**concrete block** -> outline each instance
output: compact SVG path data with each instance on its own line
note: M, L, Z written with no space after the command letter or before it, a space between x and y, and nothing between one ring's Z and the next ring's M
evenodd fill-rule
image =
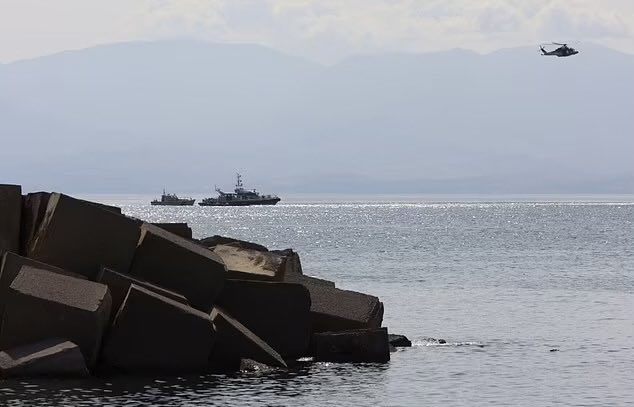
M89 373L83 356L78 346L72 342L64 339L49 339L6 350L0 352L0 377L9 378L56 377L88 377Z
M308 285L312 284L323 285L335 288L335 283L331 281L311 276L295 273L286 273L284 277L284 282L301 284L304 285Z
M127 295L131 285L135 284L146 289L185 305L189 305L187 300L183 295L173 292L139 279L103 267L97 276L96 281L103 284L107 285L110 291L112 298L112 310L110 320L113 321L124 300Z
M266 252L269 250L265 246L255 243L233 238L223 236L215 235L210 237L204 238L198 242L205 247L212 248L219 245L230 245L241 248L254 250L259 251Z
M127 372L150 372L183 373L203 371L207 369L208 361L216 336L213 324L209 315L134 284L130 288L105 341L103 352L103 363L108 366L121 369Z
M222 290L227 273L222 259L211 251L193 242L175 235L153 225L143 224L133 263L129 274L185 296L193 307L202 311L210 312L217 298Z
M66 339L75 343L80 347L89 367L94 366L99 352L103 333L109 318L111 307L111 298L107 286L97 283L27 266L23 266L9 288L4 311L2 330L0 334L0 349L6 349L31 343L53 337Z
M177 235L183 238L191 240L192 238L192 230L187 223L153 223L153 225L157 226L169 232Z
M376 328L374 329L367 329L332 332L317 333L313 335L311 346L315 360L333 362L373 362L384 363L390 360L390 346L388 340L388 335L387 328Z
M311 294L311 315L313 332L337 331L367 328L377 328L381 326L384 310L382 302L376 297L352 291L338 289L321 284L304 284Z
M15 278L23 266L27 266L77 278L86 279L83 276L63 270L57 267L46 264L35 260L20 256L11 252L7 252L1 257L0 270L0 318L3 315L5 303L8 293L9 288ZM2 321L0 320L0 328L1 330Z
M21 217L22 208L21 203L22 196L21 193L21 186L15 185L0 184L0 255L7 251L18 252L20 248L20 239Z
M239 321L251 331L274 349L285 359L304 356L308 348L311 333L310 318L310 295L307 289L299 284L237 280L227 280L222 294L218 301L218 305L230 315Z
M293 273L298 274L303 274L303 272L300 259L299 254L292 249L288 248L283 250L272 250L269 252L277 254L281 256L285 259L285 274Z
M20 250L20 254L26 255L36 233L46 214L46 210L51 194L47 192L37 192L35 193L30 193L22 197L22 218L21 227Z
M217 245L212 250L223 260L227 267L228 273L228 278L248 280L267 281L283 281L286 269L285 258L281 255L269 252L265 252L228 245Z
M210 360L210 365L213 370L238 370L242 359L251 359L270 366L287 368L287 365L279 354L265 342L237 320L220 308L217 307L212 311L211 316L217 331L217 339Z
M102 265L120 271L129 270L140 233L139 229L141 222L105 209L100 205L76 199L57 193L52 193L48 202L45 216L28 250L28 257L86 276L93 280Z

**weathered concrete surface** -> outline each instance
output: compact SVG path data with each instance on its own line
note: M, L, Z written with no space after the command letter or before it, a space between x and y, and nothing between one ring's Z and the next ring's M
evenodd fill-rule
M295 273L286 273L284 277L284 282L301 284L306 286L312 284L323 285L335 288L335 283L331 281L311 276Z
M183 238L191 240L192 238L192 230L187 223L179 223L176 222L172 223L154 223L152 224L159 227Z
M304 286L297 284L236 280L226 280L223 292L217 304L230 315L239 321L251 331L274 349L285 359L303 356L307 351L310 340L311 331L310 318L310 294Z
M4 310L2 331L0 333L0 349L6 349L31 343L53 337L66 339L75 343L80 347L89 367L94 366L98 355L104 330L109 318L111 307L111 298L107 286L97 283L27 266L23 266L9 288Z
M86 377L90 375L86 366L84 358L79 347L72 342L64 339L49 339L6 350L0 352L0 378L49 377Z
M193 242L175 235L153 225L144 223L141 229L141 235L130 272L131 275L176 292L185 296L193 307L202 311L210 312L223 287L227 272L222 259L211 251Z
M54 192L49 199L45 216L28 251L29 257L94 279L102 265L116 270L125 271L129 269L139 237L140 221L121 215L97 205Z
M279 354L265 342L246 327L226 312L217 307L212 311L211 316L218 333L217 339L210 360L211 369L216 371L227 370L238 370L242 359L247 358L271 366L287 368L287 365Z
M5 303L9 287L23 266L28 266L60 274L78 278L85 279L84 276L66 271L57 267L53 266L31 259L23 257L11 252L7 252L1 257L0 270L0 317L3 315ZM2 320L0 319L0 328L1 330Z
M218 235L215 235L210 237L204 238L198 242L205 247L212 248L219 245L231 245L236 247L240 247L245 249L249 249L259 251L266 252L269 250L265 246L255 243L237 239Z
M0 184L0 256L6 251L18 252L20 248L20 239L21 217L22 208L21 201L22 197L21 192L21 186L17 185Z
M149 290L185 305L189 305L187 298L180 294L173 292L139 279L102 267L96 278L97 282L107 285L110 291L112 298L112 310L110 320L113 321L124 300L127 295L131 285L134 284Z
M338 289L321 284L304 284L311 294L311 315L313 332L340 331L344 330L368 328L377 328L381 326L384 310L382 302L376 297L352 291Z
M332 332L317 333L313 335L311 344L312 352L316 360L320 361L337 362L376 362L383 363L390 360L390 345L389 345L387 328L377 328L373 329L367 329Z
M283 281L286 270L285 257L271 252L265 252L228 245L218 245L213 248L214 253L221 257L227 267L228 273L228 278L248 280L267 281Z
M394 347L411 347L412 345L411 341L405 336L404 335L390 334L388 336L389 344Z
M121 369L127 372L151 372L182 373L203 371L207 369L208 361L216 336L213 324L209 315L146 289L133 284L118 313L104 343L103 356L103 363L108 366Z

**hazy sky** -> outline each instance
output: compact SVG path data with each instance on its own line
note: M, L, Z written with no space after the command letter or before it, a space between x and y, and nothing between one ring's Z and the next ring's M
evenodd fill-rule
M354 53L397 51L411 51L415 52L462 48L485 52L501 48L536 44L545 41L591 41L634 53L634 0L214 0L0 0L0 62L6 62L106 43L136 40L152 40L168 38L191 38L222 42L242 42L259 44L324 62L332 62Z

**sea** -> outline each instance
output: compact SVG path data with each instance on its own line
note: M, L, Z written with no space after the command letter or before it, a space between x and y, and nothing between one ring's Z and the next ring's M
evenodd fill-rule
M148 204L152 197L99 195L83 197L123 207L124 213L152 222L188 222L197 238L218 234L257 242L272 248L292 248L299 252L305 274L335 281L338 287L377 295L385 304L384 326L392 333L404 334L414 342L411 348L399 348L386 364L303 363L288 371L171 377L119 377L85 380L24 380L0 382L0 405L5 406L375 406L634 406L634 196L286 196L279 205L254 207L153 207Z

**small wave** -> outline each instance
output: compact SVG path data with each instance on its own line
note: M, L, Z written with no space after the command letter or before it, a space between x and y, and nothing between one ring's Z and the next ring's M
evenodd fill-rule
M425 346L427 347L432 346L453 347L470 346L482 348L486 346L480 342L470 341L461 341L457 342L447 341L443 339L427 338L423 338L416 340L412 341L412 347L418 347Z

